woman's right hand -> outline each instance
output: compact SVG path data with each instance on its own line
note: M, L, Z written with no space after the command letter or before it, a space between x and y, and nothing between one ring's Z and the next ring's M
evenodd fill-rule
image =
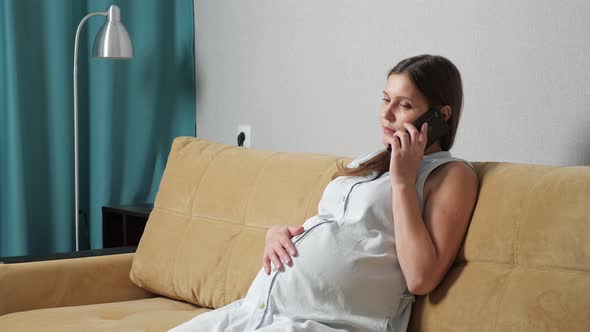
M282 264L281 260L290 266L292 266L292 261L291 256L295 256L297 252L291 238L300 234L305 230L303 226L296 227L290 226L273 226L266 232L266 240L263 255L263 266L266 273L268 276L270 274L271 270L270 262L272 262L276 269L282 269Z

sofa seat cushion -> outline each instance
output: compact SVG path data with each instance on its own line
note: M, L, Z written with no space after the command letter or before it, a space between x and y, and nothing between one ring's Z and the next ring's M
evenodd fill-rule
M0 329L5 332L12 331L81 331L85 332L100 331L164 331L187 321L200 314L212 310L207 308L198 307L191 304L162 297L153 298L130 301L68 307L41 309L14 313L0 316Z

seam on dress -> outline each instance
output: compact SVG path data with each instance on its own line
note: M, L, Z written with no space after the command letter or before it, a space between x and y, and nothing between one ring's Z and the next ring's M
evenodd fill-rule
M268 305L270 297L271 292L276 278L280 272L280 270L277 270L275 274L273 276L269 286L267 296L265 301L266 305L262 314L260 322L255 326L254 330L258 329L264 320L264 318L266 315L269 305ZM302 234L303 236L296 240L294 244L300 241L307 236L307 234L320 225L333 222L336 220L327 220L325 221L317 224L310 228L309 230Z

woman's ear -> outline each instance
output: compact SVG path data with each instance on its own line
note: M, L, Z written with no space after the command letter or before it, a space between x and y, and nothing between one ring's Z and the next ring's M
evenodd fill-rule
M450 106L449 105L445 105L445 106L441 108L440 112L443 114L444 118L445 121L448 122L451 116L452 111Z

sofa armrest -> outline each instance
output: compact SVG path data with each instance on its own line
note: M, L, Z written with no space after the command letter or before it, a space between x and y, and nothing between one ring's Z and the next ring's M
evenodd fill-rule
M127 253L92 257L47 260L6 264L11 261L6 258L0 266L0 315L16 312L45 308L126 301L152 297L156 295L146 291L132 283L129 277L134 253Z

